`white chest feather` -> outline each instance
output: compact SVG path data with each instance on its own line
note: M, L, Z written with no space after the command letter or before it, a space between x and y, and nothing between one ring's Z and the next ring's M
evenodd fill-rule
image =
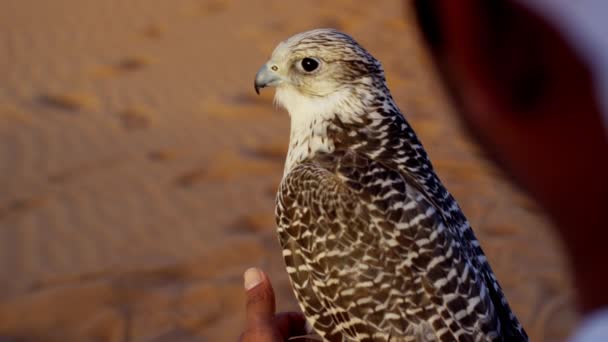
M332 141L328 138L327 130L332 120L344 112L343 108L345 104L346 94L340 92L336 92L328 96L321 97L304 95L297 91L291 88L280 88L276 89L275 102L286 109L289 113L291 120L290 137L289 148L284 171L284 175L288 173L295 165L317 152L332 152L334 147Z

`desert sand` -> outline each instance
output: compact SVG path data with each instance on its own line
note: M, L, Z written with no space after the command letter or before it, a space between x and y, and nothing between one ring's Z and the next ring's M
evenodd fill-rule
M558 340L567 336L578 320L569 273L559 245L537 206L505 180L464 133L436 78L410 12L400 1L354 2L142 0L5 0L0 11L0 265L0 341L234 341L243 327L242 271L253 265L266 269L274 281L280 310L297 309L284 270L273 223L274 193L281 177L288 136L288 114L272 105L272 89L255 96L252 83L256 70L264 63L276 44L294 33L318 27L334 27L350 33L384 64L392 92L426 147L439 174L469 218L514 309L534 341Z

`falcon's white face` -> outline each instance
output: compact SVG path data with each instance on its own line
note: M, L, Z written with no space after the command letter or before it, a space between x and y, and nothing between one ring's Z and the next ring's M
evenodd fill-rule
M268 86L277 87L275 101L287 109L293 120L300 121L312 117L326 118L331 115L342 114L346 116L350 113L354 114L364 105L365 95L361 92L372 85L373 78L384 78L380 64L366 51L350 37L333 29L318 29L295 35L277 46L270 59L260 70L256 76L255 84L256 90Z

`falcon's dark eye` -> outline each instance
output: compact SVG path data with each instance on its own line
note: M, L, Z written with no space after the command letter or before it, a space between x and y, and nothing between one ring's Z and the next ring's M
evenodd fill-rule
M311 72L318 68L319 64L320 63L316 60L312 58L307 58L309 57L302 59L301 64L303 70L307 72Z

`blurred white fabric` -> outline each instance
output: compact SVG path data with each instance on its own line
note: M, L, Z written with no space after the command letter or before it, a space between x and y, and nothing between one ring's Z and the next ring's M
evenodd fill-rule
M569 342L604 342L608 341L608 309L603 309L586 316L573 335L569 340Z
M604 126L608 135L608 0L518 0L551 22L577 50L591 68L596 90L596 95L603 113Z

